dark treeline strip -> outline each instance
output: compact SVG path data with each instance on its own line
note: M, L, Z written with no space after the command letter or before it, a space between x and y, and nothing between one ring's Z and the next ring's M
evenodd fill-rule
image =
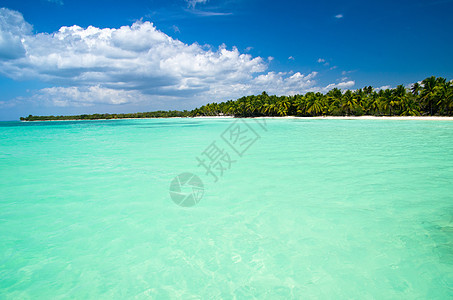
M66 116L36 116L30 115L27 117L21 117L20 120L25 121L36 121L59 120L89 120L112 119L139 118L158 118L181 117L186 117L190 116L190 112L186 110L182 111L178 111L160 111L148 112L132 113L110 114L89 114Z
M359 116L363 115L384 116L451 116L453 112L453 83L444 78L431 76L420 83L413 84L409 90L400 85L394 89L388 89L376 91L370 86L354 91L348 90L344 93L336 88L325 94L309 92L304 95L284 96L270 96L264 92L260 95L243 97L237 100L218 103L210 103L192 111L190 116L206 116L229 115L240 117L283 116Z
M441 77L432 76L412 85L410 90L401 85L393 89L384 89L376 90L370 86L354 91L348 90L344 92L336 88L325 94L309 92L304 95L284 96L269 96L265 91L260 95L254 95L219 103L212 103L202 106L191 111L161 111L124 114L100 114L69 116L30 116L20 119L24 121L53 120L82 120L105 119L138 118L194 117L199 116L217 116L226 115L238 117L285 116L359 116L363 115L382 116L453 116L453 83Z

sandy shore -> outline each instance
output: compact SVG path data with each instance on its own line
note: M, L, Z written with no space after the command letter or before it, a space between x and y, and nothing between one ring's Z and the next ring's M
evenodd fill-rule
M413 120L436 121L453 121L453 117L427 116L418 116L414 117L410 116L385 116L381 117L371 116L329 116L307 117L287 116L282 117L257 117L255 118L274 119L296 119L313 120L317 119L344 120ZM88 119L80 120L82 119L64 120L45 120L23 121L20 122L50 122L73 121L85 121L122 120L129 120L152 119L166 119L173 118L178 119L187 117L169 117L167 118L128 118L106 119ZM235 118L232 116L200 116L192 118L196 119L230 119Z
M414 116L416 117L408 116L384 116L380 117L372 116L329 116L307 117L285 116L283 117L259 117L257 118L274 119L303 119L307 120L320 119L343 120L425 120L448 121L453 121L453 117L428 116ZM201 116L193 118L201 119L205 119L216 118L216 119L223 118L234 118L231 116Z

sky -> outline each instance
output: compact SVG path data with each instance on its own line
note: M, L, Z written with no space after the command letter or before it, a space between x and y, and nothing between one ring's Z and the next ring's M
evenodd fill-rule
M307 1L237 0L128 0L0 0L0 120L17 120L20 116L37 115L138 112L158 110L189 110L210 102L218 102L266 91L270 94L285 95L302 94L308 92L326 92L332 88L355 89L370 85L377 88L411 84L433 75L453 80L453 0L334 1L330 0Z

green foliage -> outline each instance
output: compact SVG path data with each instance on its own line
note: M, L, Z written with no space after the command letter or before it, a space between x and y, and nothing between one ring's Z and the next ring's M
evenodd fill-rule
M268 95L265 91L261 94L242 97L238 99L219 103L210 103L190 111L160 111L124 114L101 114L66 116L35 116L21 117L21 121L56 120L84 120L107 119L140 118L194 117L199 116L219 116L250 117L275 116L356 116L366 115L381 116L453 116L453 83L441 77L433 76L425 79L420 83L414 83L409 90L400 85L395 88L376 91L370 86L354 91L348 90L344 92L336 88L325 94L309 92L304 95L282 96Z
M419 83L413 84L410 90L401 85L395 88L376 91L370 86L354 91L348 90L344 92L336 88L325 94L309 92L304 95L282 96L268 95L265 91L261 94L242 97L234 101L230 100L225 102L206 104L192 111L189 116L213 116L226 115L238 117L283 116L359 116L363 115L384 116L451 116L453 112L453 83L441 77L432 76Z
M27 117L21 117L20 120L23 121L38 121L61 120L88 120L111 119L115 119L138 118L158 118L181 117L189 117L190 112L186 110L182 111L178 111L161 111L147 112L133 113L111 114L93 114L89 115L85 114L81 115L63 116L34 116L30 115Z

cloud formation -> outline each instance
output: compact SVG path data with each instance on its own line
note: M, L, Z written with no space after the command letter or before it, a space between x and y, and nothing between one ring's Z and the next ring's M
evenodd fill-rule
M305 75L298 72L278 73L268 71L268 63L272 61L242 53L236 48L229 50L223 45L215 49L197 44L186 44L159 31L152 23L138 21L131 25L118 28L98 28L91 26L85 29L78 26L62 27L56 33L32 33L32 26L25 21L19 12L0 8L0 74L18 80L30 79L44 81L52 87L37 91L32 99L56 106L83 106L101 104L122 104L159 101L182 99L192 102L196 99L198 105L209 101L230 99L248 94L260 93L264 90L277 94L294 94L314 90L323 90L329 87L316 87L316 72Z
M187 9L186 11L192 14L202 17L207 17L224 16L228 16L233 14L229 12L219 12L209 11L205 11L194 9Z
M189 8L196 8L194 7L198 4L204 4L208 1L206 0L186 0L187 3Z
M174 25L173 24L172 29L173 29L175 33L180 33L180 30L178 26Z
M0 8L0 60L4 60L13 59L21 57L25 55L25 50L22 43L21 37L27 35L31 34L32 28L30 24L26 23L22 15L18 12L9 10L5 8Z
M130 91L105 88L95 85L97 86L83 87L54 87L41 89L34 96L35 100L50 106L64 107L73 106L77 107L90 106L97 104L126 104L143 101L145 100L143 94L137 91Z

